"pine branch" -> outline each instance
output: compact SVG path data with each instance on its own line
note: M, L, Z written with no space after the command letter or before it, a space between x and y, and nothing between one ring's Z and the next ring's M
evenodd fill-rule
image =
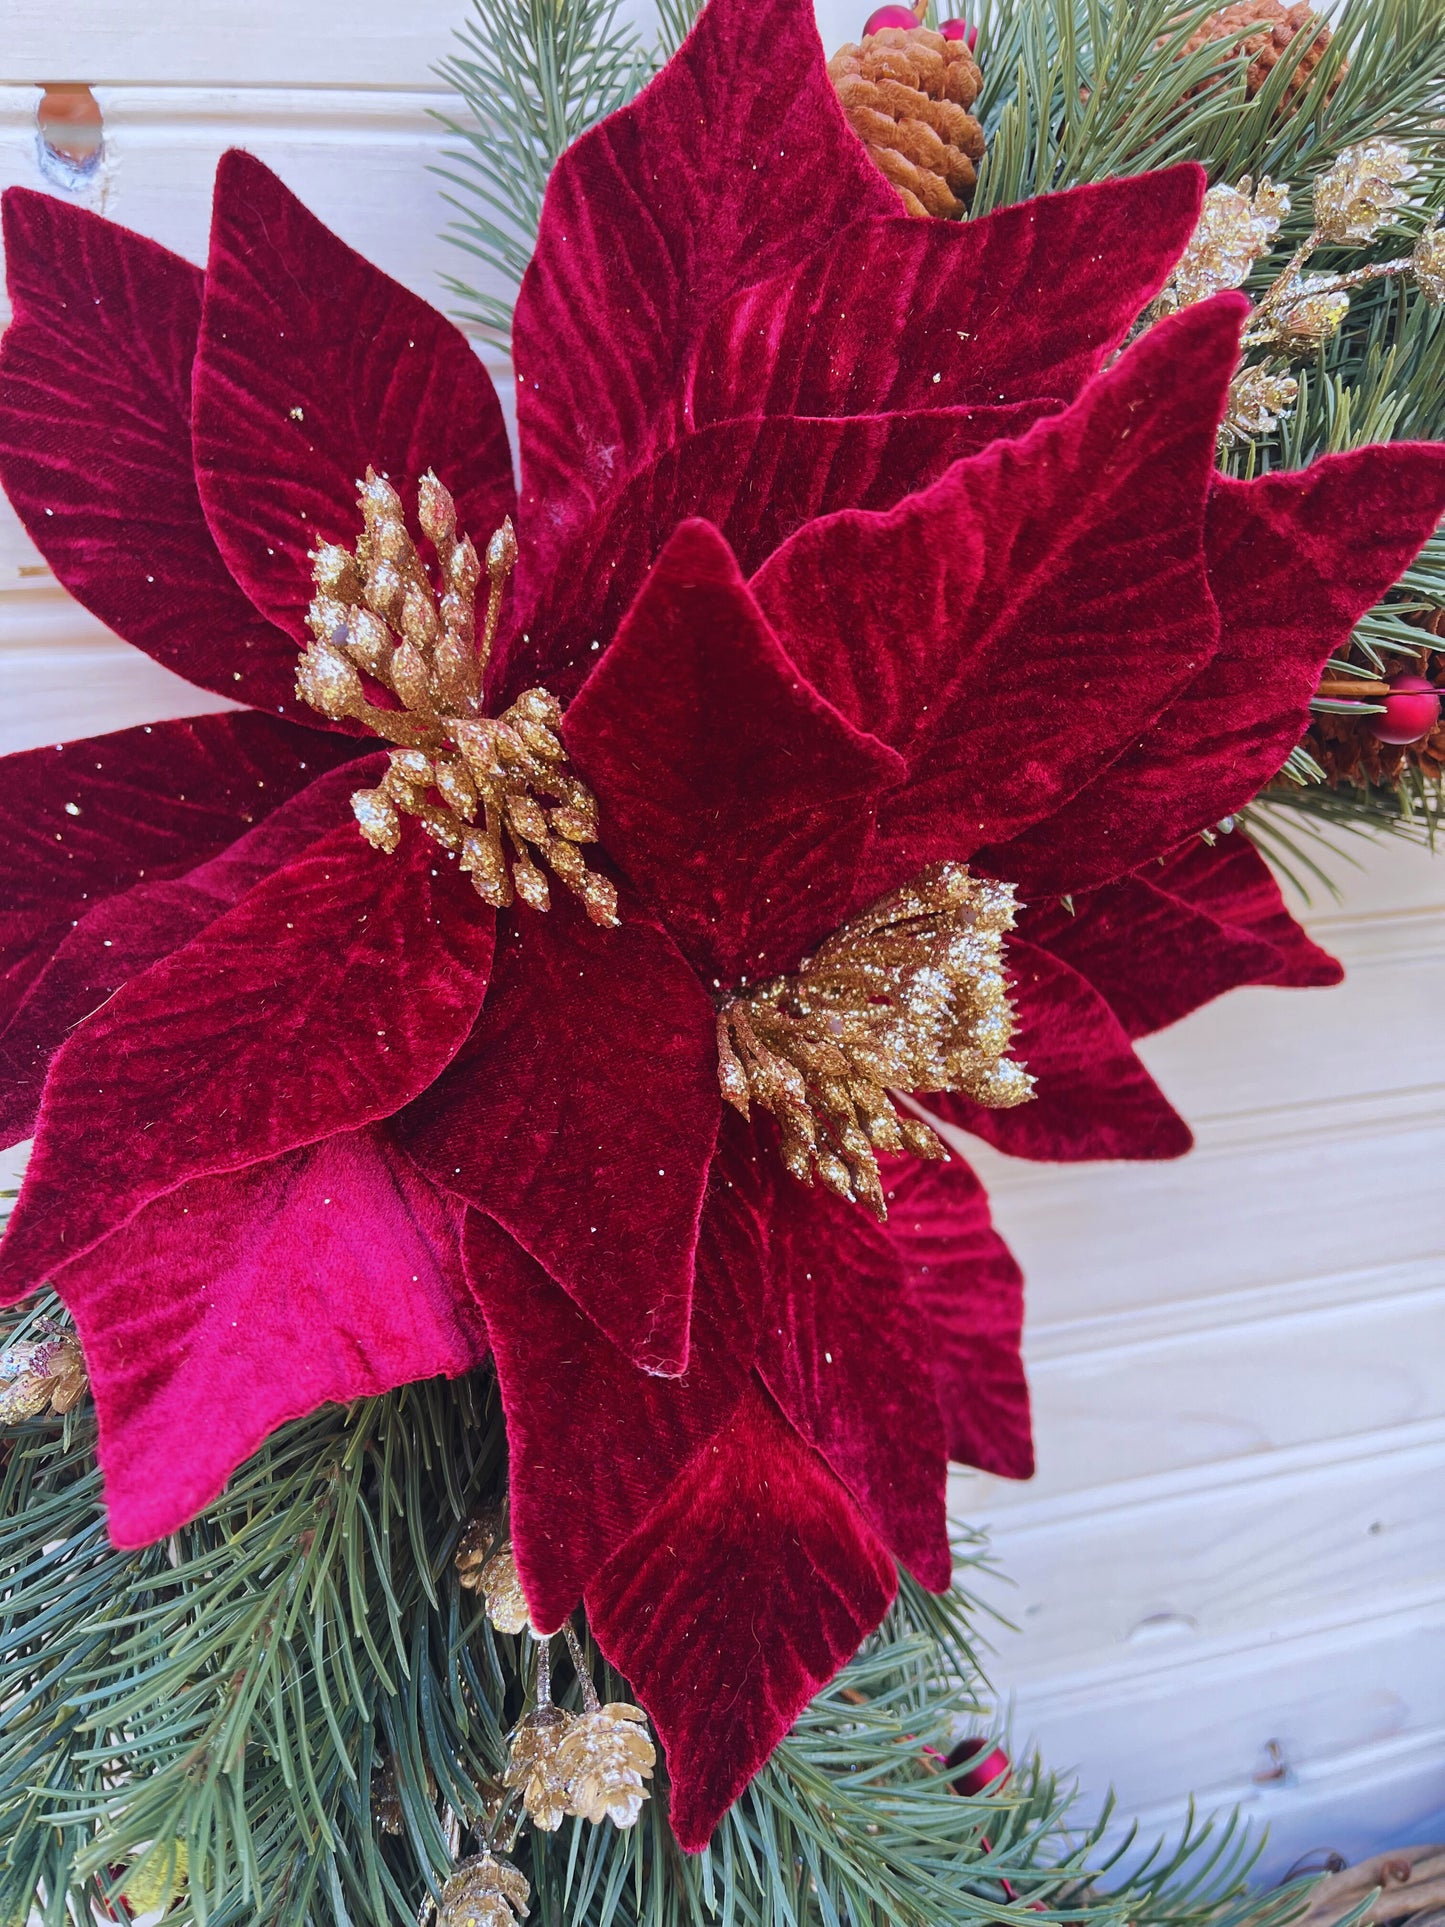
M102 1903L125 1917L120 1894L146 1864L157 1878L187 1869L169 1917L177 1926L408 1927L451 1865L444 1808L475 1824L525 1699L526 1643L493 1634L451 1566L462 1520L503 1488L502 1429L493 1382L487 1377L419 1385L288 1425L243 1467L217 1505L161 1547L121 1554L105 1540L89 1409L13 1427L0 1443L0 1917L85 1922ZM524 1833L513 1857L537 1891L537 1919L580 1927L689 1927L719 1919L745 1927L921 1927L976 1921L1024 1927L1067 1921L1107 1927L1273 1926L1295 1902L1244 1903L1247 1856L1236 1834L1199 1829L1150 1872L1102 1890L1097 1835L1067 1832L1068 1798L1035 1762L1021 1764L1006 1792L961 1798L938 1767L959 1730L988 1726L973 1630L978 1610L960 1590L933 1599L906 1579L885 1626L811 1707L699 1857L681 1856L667 1827L665 1782L632 1833L570 1821L556 1837ZM390 1761L404 1831L386 1837L373 1820L373 1772ZM48 1297L3 1332L6 1343L64 1317ZM555 1690L576 1705L577 1684L564 1665ZM964 1572L984 1557L976 1540L959 1547Z
M443 151L447 166L434 169L454 190L443 195L459 216L445 227L445 238L491 270L494 286L482 289L460 278L448 277L445 284L461 303L458 318L484 337L509 345L512 297L531 256L547 179L558 157L581 133L631 98L655 68L634 30L619 20L621 0L524 0L517 7L472 0L472 16L456 34L463 51L439 64L437 74L462 97L468 119L436 115L457 144ZM663 0L663 35L683 31L690 0Z

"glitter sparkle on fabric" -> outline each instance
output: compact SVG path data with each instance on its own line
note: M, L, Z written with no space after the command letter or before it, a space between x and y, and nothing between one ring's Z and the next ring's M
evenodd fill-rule
M1012 886L974 877L962 863L943 863L931 867L830 936L795 974L730 994L718 1013L719 1080L723 1095L745 1118L756 1101L778 1119L783 1160L792 1175L810 1185L819 1177L830 1190L887 1218L876 1153L908 1151L934 1159L948 1156L940 1139L923 1120L898 1114L892 1093L958 1091L991 1108L1015 1107L1033 1095L1033 1079L1007 1053L1015 1023L1002 968L1002 939L1016 919Z
M419 523L435 554L439 597L407 528L400 499L391 484L370 470L358 493L364 528L354 551L332 543L312 555L316 595L307 614L313 637L298 665L297 694L330 720L355 719L395 747L382 784L351 798L361 832L375 848L390 853L398 849L403 814L415 816L433 839L457 856L481 898L500 909L519 897L539 912L549 908L549 885L534 856L579 897L590 919L607 927L617 923L616 890L608 879L589 870L579 847L598 839L596 800L570 770L556 731L561 707L545 688L527 690L498 718L484 714L484 678L517 548L509 518L492 536L484 558L490 593L479 641L474 600L483 567L470 540L458 532L453 498L431 471L420 480ZM382 707L368 698L362 672L395 696L401 708Z

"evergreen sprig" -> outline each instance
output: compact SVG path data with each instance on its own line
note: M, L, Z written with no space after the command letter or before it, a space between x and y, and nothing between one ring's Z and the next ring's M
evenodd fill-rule
M0 1921L88 1922L97 1909L126 1919L125 1891L143 1869L179 1887L169 1918L180 1926L407 1927L451 1866L445 1809L476 1826L506 1759L506 1735L527 1704L530 1642L496 1636L451 1565L463 1520L503 1488L503 1434L493 1381L483 1374L326 1410L281 1429L236 1475L222 1500L159 1547L120 1553L105 1538L91 1412L34 1419L4 1434L0 1534ZM1248 1850L1235 1829L1191 1828L1177 1850L1107 1889L1097 1830L1076 1839L1067 1830L1068 1796L1032 1761L991 1797L961 1798L939 1767L958 1730L988 1725L967 1595L928 1596L906 1579L884 1627L810 1708L699 1857L682 1856L668 1829L665 1780L632 1833L570 1821L557 1837L524 1833L513 1857L534 1885L538 1921L582 1927L939 1927L960 1923L1277 1927L1301 1905L1298 1891L1247 1899ZM373 1775L390 1761L405 1823L401 1837L383 1836L373 1815ZM64 1316L48 1297L2 1333L8 1343ZM558 1697L576 1704L576 1683L563 1671ZM983 1557L973 1542L959 1549L965 1570Z
M500 288L482 289L463 279L448 276L444 284L459 303L458 317L483 337L509 346L513 297L532 253L546 182L558 157L581 133L631 98L656 67L635 30L619 19L621 0L524 0L517 6L472 0L471 15L457 33L461 51L438 65L438 76L461 97L466 116L436 115L457 144L443 151L447 165L436 170L450 187L443 197L457 212L444 237L487 267ZM663 0L664 36L682 26L689 0Z

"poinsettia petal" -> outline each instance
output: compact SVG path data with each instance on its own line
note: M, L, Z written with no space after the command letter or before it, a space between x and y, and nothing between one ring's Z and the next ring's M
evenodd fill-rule
M1277 774L1307 725L1309 703L1326 659L1343 647L1356 621L1396 580L1445 514L1445 443L1370 446L1320 459L1308 469L1240 481L1219 477L1211 496L1206 532L1210 580L1222 621L1220 651L1128 749L1031 834L987 852L988 867L1019 882L1030 895L1082 889L1124 873L1238 810Z
M635 100L572 143L549 179L535 254L520 291L514 325L525 528L544 577L557 547L594 513L601 496L631 475L675 422L683 378L709 314L737 288L770 272L862 216L897 212L896 198L846 123L827 71L810 0L711 0L680 52Z
M645 1373L607 1340L548 1276L493 1220L469 1212L465 1253L468 1278L484 1311L508 1427L511 1540L535 1625L554 1630L575 1610L589 1581L649 1514L679 1472L725 1423L746 1391L764 1290L768 1238L765 1171L739 1119L731 1118L731 1148L715 1166L699 1237L689 1362L682 1377L664 1379Z
M1104 997L1130 1039L1151 1034L1239 985L1273 981L1282 964L1279 951L1264 937L1230 926L1138 874L1073 898L1071 908L1057 902L1024 914L1019 927L1029 940L1072 966Z
M986 1109L961 1094L928 1095L921 1100L931 1111L1012 1155L1035 1160L1164 1159L1184 1155L1193 1137L1135 1054L1123 1026L1100 993L1062 959L1017 937L1008 942L1007 961L1019 1023L1011 1051L1036 1079L1035 1097L1012 1110Z
M1023 1317L1023 1275L992 1224L985 1189L968 1165L956 1156L946 1163L904 1158L882 1160L882 1177L889 1210L887 1231L903 1273L915 1316L922 1320L951 1459L1007 1478L1029 1478L1034 1468L1028 1387L1020 1352Z
M760 604L801 671L854 722L906 755L913 779L880 815L880 838L897 876L939 857L967 858L976 848L1050 815L1187 683L1217 646L1218 621L1203 570L1203 509L1214 460L1216 424L1236 355L1243 300L1222 295L1155 327L1065 413L1042 421L1020 440L997 443L885 515L849 511L813 523L784 545L752 580Z
M670 443L602 503L539 577L523 545L521 609L503 649L507 667L499 685L509 698L540 680L566 701L597 663L664 546L681 522L698 517L718 526L746 574L756 570L779 545L812 518L850 507L884 510L941 475L952 462L977 452L1001 437L1021 435L1044 414L1056 412L1063 404L1043 398L1004 406L942 408L847 418L763 417L717 424Z
M7 909L42 909L97 900L148 880L177 875L220 851L321 774L358 755L356 741L244 710L147 725L0 758L0 833L6 849L5 898Z
M1158 885L1192 907L1220 921L1230 932L1245 932L1273 947L1278 962L1269 982L1288 987L1329 987L1344 980L1343 966L1310 939L1286 907L1281 890L1262 855L1244 834L1221 836L1211 847L1198 838L1157 868Z
M514 505L511 462L503 417L488 375L461 333L440 314L340 241L259 160L233 149L220 160L195 378L194 436L197 479L206 514L228 566L256 605L294 638L304 635L304 614L313 593L308 551L316 539L351 544L360 531L355 490L368 465L391 478L412 508L411 489L431 467L456 498L460 526L482 547Z
M1054 397L1071 401L1160 288L1196 226L1205 180L1203 169L1192 164L1042 195L964 223L896 218L855 221L801 260L735 294L708 322L690 376L687 405L693 427L751 414L829 416Z
M606 655L566 713L563 735L576 765L598 797L607 848L664 918L675 940L705 978L734 984L741 975L790 969L807 947L837 925L867 836L877 796L902 781L906 768L897 753L852 726L801 677L760 612L726 543L710 524L684 523L670 541Z
M0 1143L30 1136L50 1059L74 1027L103 1006L122 984L195 937L273 871L297 857L349 814L349 797L359 784L376 780L386 766L383 757L357 761L322 776L226 849L181 877L141 883L116 896L103 898L71 924L0 1035Z
M201 687L276 710L294 710L294 645L256 610L231 576L209 531L196 488L190 438L191 374L200 316L201 271L153 242L58 198L14 187L4 196L4 247L14 318L0 345L0 481L28 532L62 584L99 619L162 664Z
M755 1380L729 1421L679 1476L650 1517L595 1577L585 1593L589 1627L608 1661L630 1681L661 1737L670 1771L672 1832L685 1851L701 1851L721 1818L808 1704L878 1625L897 1591L894 1565L833 1474L790 1428Z
M820 1186L810 1189L791 1179L775 1186L774 1233L770 1283L760 1332L757 1371L787 1418L847 1485L873 1529L922 1584L936 1591L946 1589L953 1573L945 1506L947 1451L925 1339L909 1297L902 1266L886 1230Z
M716 1026L711 1002L664 930L624 893L618 929L598 929L560 887L546 916L522 911L503 929L485 1009L465 1052L398 1124L405 1143L433 1179L498 1221L634 1364L674 1375L685 1369L698 1227L721 1108L716 1076Z
M355 742L255 713L237 711L142 727L0 758L0 831L6 846L5 906L0 911L0 1030L9 1023L51 956L89 906L138 882L178 875L231 842L317 775L355 754Z
M0 1251L0 1298L11 1301L126 1222L145 1204L191 1179L242 1167L392 1114L434 1080L467 1036L482 1001L491 958L494 920L455 868L438 863L422 836L405 837L396 856L380 855L346 824L313 844L307 854L269 877L191 942L132 980L73 1034L53 1062L23 1188Z
M198 1178L146 1206L130 1223L63 1269L57 1282L79 1328L100 1422L99 1451L112 1540L120 1547L140 1547L178 1528L219 1495L229 1476L276 1427L328 1403L379 1394L416 1379L465 1372L485 1358L485 1331L460 1270L458 1207L441 1197L374 1126L232 1172Z

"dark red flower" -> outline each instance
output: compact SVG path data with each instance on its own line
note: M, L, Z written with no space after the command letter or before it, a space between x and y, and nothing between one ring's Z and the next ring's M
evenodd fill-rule
M14 323L0 352L0 477L59 578L124 636L255 709L0 764L0 806L22 858L6 918L13 1129L23 1130L44 1072L34 1155L0 1262L9 1297L51 1276L74 1310L93 1372L113 1533L142 1544L201 1507L267 1431L291 1413L494 1355L509 1423L514 1549L537 1625L553 1629L583 1600L602 1649L633 1681L668 1747L677 1838L693 1847L888 1606L900 1559L928 1586L947 1582L946 1457L1021 1476L1031 1468L1017 1274L965 1164L885 1160L888 1225L783 1171L769 1120L724 1115L716 1079L715 994L782 972L878 897L942 860L1017 883L1026 908L1008 954L1036 1100L1014 1111L931 1098L936 1113L1026 1157L1175 1156L1189 1139L1130 1043L1236 983L1334 981L1243 839L1198 840L1274 775L1303 728L1319 665L1406 564L1445 508L1445 449L1372 447L1248 485L1220 480L1212 461L1243 305L1230 295L1161 323L1101 373L1191 233L1202 183L1191 167L1050 196L963 226L906 220L837 108L806 1L713 0L683 52L635 104L580 140L556 169L517 317L521 562L490 669L492 712L540 680L568 705L562 731L621 885L621 925L600 929L569 898L496 916L413 824L388 856L358 838L344 799L386 767L370 738L291 720L315 545L355 536L354 484L370 463L412 498L434 468L480 541L514 505L502 420L483 371L448 324L341 246L248 156L222 161L207 274L89 216L22 192L6 201Z

